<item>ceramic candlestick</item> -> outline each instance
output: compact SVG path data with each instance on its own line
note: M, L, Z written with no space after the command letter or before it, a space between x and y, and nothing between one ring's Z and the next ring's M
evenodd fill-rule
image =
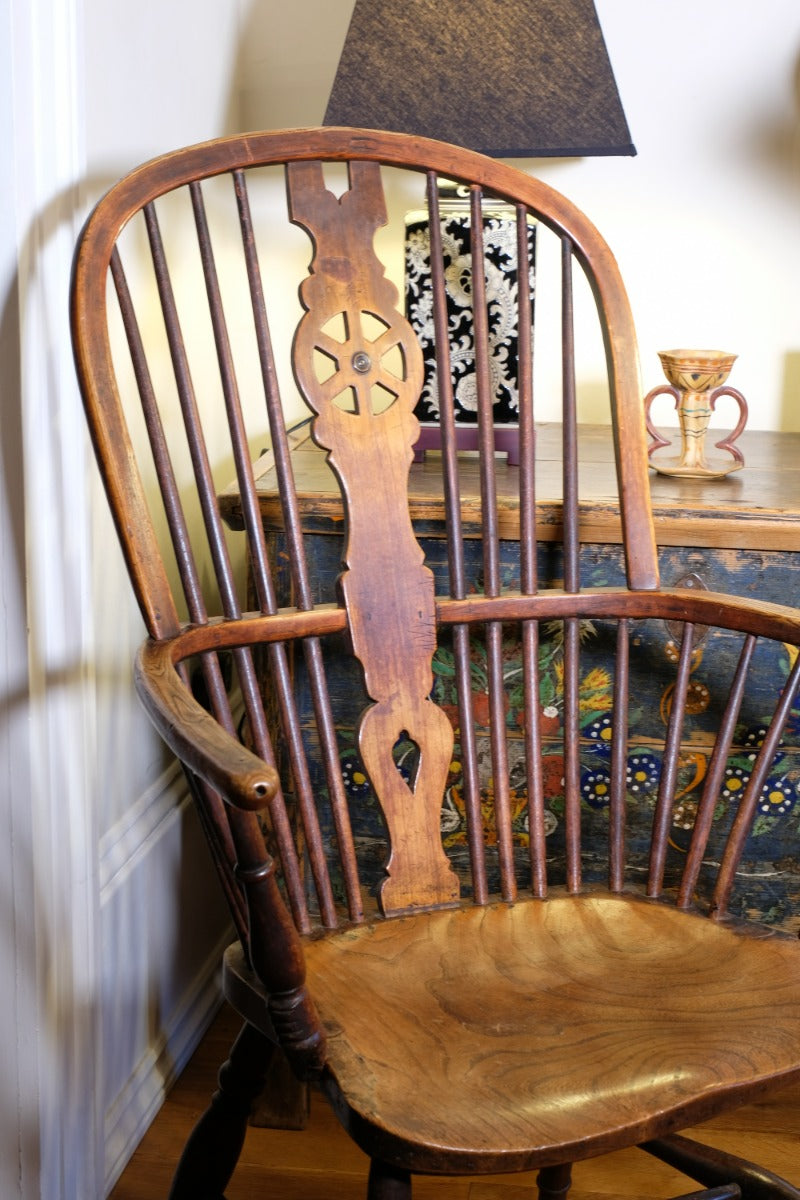
M654 470L667 475L706 478L721 478L744 467L744 456L734 444L744 429L747 418L747 404L742 394L725 383L737 356L720 351L680 349L658 352L668 383L652 389L645 398L645 410L648 433L654 438L648 448L650 463ZM658 432L651 421L650 412L653 400L662 393L674 396L680 424L681 442L681 455L653 457L654 451L673 444ZM705 441L710 417L720 396L731 396L739 404L739 420L734 430L713 445L718 449L727 451L731 457L706 457Z

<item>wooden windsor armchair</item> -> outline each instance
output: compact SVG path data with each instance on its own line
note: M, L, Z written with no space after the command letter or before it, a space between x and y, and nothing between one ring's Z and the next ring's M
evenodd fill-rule
M186 768L239 937L225 960L225 993L246 1021L212 1104L183 1156L172 1197L220 1196L235 1165L251 1104L277 1041L299 1078L317 1081L350 1136L371 1157L370 1200L410 1197L412 1175L537 1171L540 1197L565 1196L573 1163L635 1144L721 1196L800 1197L788 1182L674 1132L800 1077L800 949L795 938L736 920L737 872L782 746L797 737L800 611L690 588L661 589L649 501L646 446L632 316L613 257L587 218L549 187L474 153L401 135L330 129L237 136L169 154L131 173L96 206L76 249L71 305L76 364L98 458L148 637L138 657L137 686L151 718ZM577 444L573 268L592 293L604 342L625 559L583 558ZM562 549L538 528L530 221L557 246L563 438ZM347 542L337 591L323 595L305 549L281 394L291 390L288 359L341 492ZM418 245L430 272L413 297L435 342L435 380L374 245L387 216L383 179L399 207L429 207ZM438 406L441 452L428 454L422 472L440 477L447 510L447 560L428 566L407 493L422 389ZM512 306L520 462L510 467L494 450L495 380L510 378L508 338L494 336ZM438 177L464 182L471 197L469 248L458 253L439 211ZM277 535L267 537L253 464L269 440L279 487ZM218 494L235 472L245 532L226 529ZM640 719L652 689L662 698L663 748L657 755ZM705 781L686 801L686 745L706 744ZM493 238L511 278L504 298L486 292L498 260L477 269ZM692 675L701 654L714 663L714 703L698 704ZM752 662L773 655L774 696L752 698ZM458 454L458 398L474 411L475 450ZM481 482L478 510L462 511L459 479L468 470ZM757 702L760 736L743 745L742 725ZM347 686L334 695L325 672L348 662ZM300 262L300 310L285 279ZM485 199L507 206L504 218L483 217ZM402 227L381 249L403 256ZM591 665L600 642L614 667ZM537 316L549 300L537 282ZM290 356L286 329L298 319Z

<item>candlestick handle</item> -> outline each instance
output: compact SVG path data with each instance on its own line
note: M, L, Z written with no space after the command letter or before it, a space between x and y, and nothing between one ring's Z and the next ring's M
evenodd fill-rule
M739 420L734 430L720 441L715 443L716 448L728 451L736 461L744 465L744 457L740 449L734 444L744 430L748 414L748 408L744 397L740 391L727 385L723 385L713 391L709 397L710 409L714 410L716 401L720 396L727 395L736 400L739 406Z

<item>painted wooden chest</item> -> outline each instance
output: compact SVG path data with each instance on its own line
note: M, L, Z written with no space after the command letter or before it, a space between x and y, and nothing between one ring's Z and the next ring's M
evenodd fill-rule
M800 603L800 435L748 432L741 441L746 469L723 480L706 482L652 475L652 499L663 581L791 603ZM800 930L800 709L793 713L763 793L750 842L740 870L731 911ZM647 622L635 631L640 666L631 706L631 742L628 755L629 841L635 869L638 838L644 848L658 784L677 650L672 630L662 622ZM712 645L700 630L694 650L678 794L673 813L671 856L677 869L686 850L726 687L719 686L739 653L735 636L715 632ZM582 634L581 705L582 770L581 787L585 819L601 848L607 820L613 637L601 624L586 622ZM621 541L609 429L586 425L580 430L581 572L585 587L622 582ZM334 601L342 548L342 509L337 485L322 453L300 432L292 457L316 599ZM355 746L354 729L365 698L357 665L335 646L329 649L337 731L356 837L374 848L376 882L386 847L381 821ZM790 650L778 646L764 650L744 705L718 802L716 825L721 834L732 819L777 690L790 668ZM551 877L557 878L563 846L561 635L557 626L544 630L540 651L540 717L547 788ZM539 455L547 460L536 481L541 585L560 581L560 428L547 425L538 427ZM410 504L416 531L441 591L448 587L439 470L423 462L411 467ZM443 641L434 660L434 694L456 726L456 746L442 817L444 844L463 873L467 874L456 710L449 646ZM521 855L526 845L524 760L517 720L522 698L515 699L515 677L520 676L519 647L510 637L505 648L507 719L513 791L520 804L515 833ZM284 604L291 600L269 454L260 462L258 474L263 521L271 537ZM503 480L516 468L500 465L498 475L504 579L512 588L518 574L516 489L508 479L508 503L503 502ZM479 484L462 464L462 505L472 586L480 588ZM473 717L480 747L488 713L484 646L478 632L472 641ZM485 818L491 838L492 782L488 761L484 771ZM242 526L237 497L232 489L226 499L228 523ZM404 769L412 748L397 746L398 769ZM590 848L583 872L589 880L595 869Z

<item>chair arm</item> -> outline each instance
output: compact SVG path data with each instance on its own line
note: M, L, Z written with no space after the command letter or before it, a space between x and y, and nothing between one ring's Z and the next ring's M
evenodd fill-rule
M231 805L249 811L262 810L275 795L279 784L277 772L225 730L212 715L201 706L181 680L175 668L173 645L171 641L157 642L149 638L140 646L135 663L135 686L145 709L167 745L186 766L214 789Z

